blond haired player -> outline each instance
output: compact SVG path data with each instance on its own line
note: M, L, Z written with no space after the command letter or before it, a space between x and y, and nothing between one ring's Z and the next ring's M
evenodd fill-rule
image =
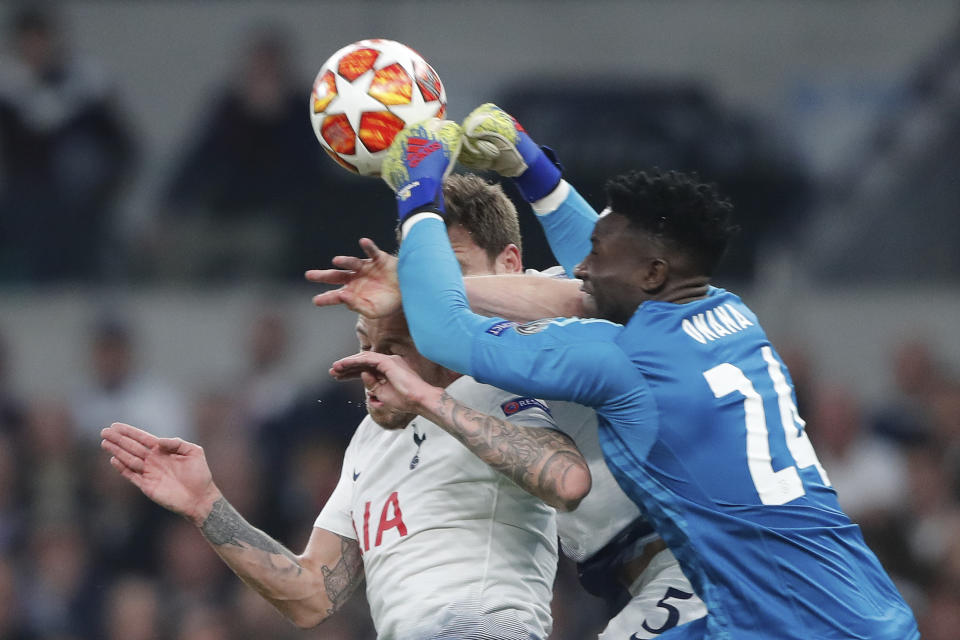
M358 428L346 452L339 484L318 518L304 554L297 556L245 521L217 490L199 446L176 439L161 439L128 425L115 424L103 431L103 447L113 454L111 464L151 499L193 521L217 553L248 584L301 627L315 626L339 608L366 575L371 612L380 639L417 640L432 638L527 640L548 637L551 625L549 609L557 556L555 510L574 508L591 487L588 467L571 440L560 432L543 404L534 398L524 398L483 385L427 361L416 352L401 314L361 322L357 325L361 347L391 358L414 387L443 395L443 413L419 415L385 403L392 389L374 380L366 380L368 415ZM510 242L493 257L471 238L469 210L462 225L451 225L450 236L465 272L509 272L519 265L519 249ZM484 182L451 180L468 202L476 203L494 192Z

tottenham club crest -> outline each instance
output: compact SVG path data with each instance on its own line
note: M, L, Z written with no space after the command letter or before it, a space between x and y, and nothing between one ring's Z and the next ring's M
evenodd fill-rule
M412 426L414 443L416 444L417 448L416 452L410 462L409 469L412 470L419 464L420 460L419 454L422 444L427 438L426 434L421 435L418 431L415 423L410 426Z

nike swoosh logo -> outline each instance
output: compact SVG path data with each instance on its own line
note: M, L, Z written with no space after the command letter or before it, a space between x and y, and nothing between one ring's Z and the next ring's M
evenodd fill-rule
M353 480L356 481L361 473L355 470L353 472Z

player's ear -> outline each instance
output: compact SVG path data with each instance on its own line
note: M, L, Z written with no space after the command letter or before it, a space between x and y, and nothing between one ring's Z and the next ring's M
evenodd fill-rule
M642 288L647 292L655 292L661 290L666 283L669 273L670 267L669 263L666 259L659 257L649 259L643 272L642 281Z
M495 261L495 273L501 274L521 273L523 270L521 253L519 249L516 245L511 243L504 248L497 257Z

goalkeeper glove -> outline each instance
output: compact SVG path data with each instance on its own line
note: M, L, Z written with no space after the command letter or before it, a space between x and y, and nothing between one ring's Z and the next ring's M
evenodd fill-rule
M384 180L396 194L399 222L415 213L423 211L432 211L443 214L444 206L442 189L444 179L451 173L459 154L462 142L461 129L455 122L434 118L408 126L395 137L383 162L381 173Z
M464 139L460 162L466 166L478 170L491 170L508 177L512 177L527 201L533 202L541 199L553 191L562 179L562 169L550 148L537 146L514 118L493 103L485 103L469 114L463 123Z

